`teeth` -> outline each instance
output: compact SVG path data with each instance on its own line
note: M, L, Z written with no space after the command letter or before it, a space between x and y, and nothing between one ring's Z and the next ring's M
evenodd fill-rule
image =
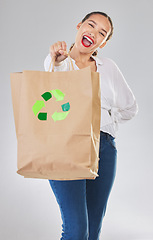
M93 41L89 38L86 36L83 37L86 38L92 45L93 43Z

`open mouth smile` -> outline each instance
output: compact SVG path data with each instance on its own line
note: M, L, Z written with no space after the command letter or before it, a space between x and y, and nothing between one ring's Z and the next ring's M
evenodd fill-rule
M85 47L89 47L94 44L93 38L92 40L89 36L85 35L84 35L81 42L83 43L81 44Z

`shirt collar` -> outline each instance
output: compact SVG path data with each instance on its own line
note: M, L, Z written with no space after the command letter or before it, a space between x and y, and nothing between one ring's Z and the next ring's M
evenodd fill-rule
M92 56L92 57L96 62L96 64L101 65L103 64L103 61L99 58L96 56Z
M99 58L96 56L90 56L96 61L96 65L103 65L103 61ZM74 59L70 58L74 61L72 62L75 62Z

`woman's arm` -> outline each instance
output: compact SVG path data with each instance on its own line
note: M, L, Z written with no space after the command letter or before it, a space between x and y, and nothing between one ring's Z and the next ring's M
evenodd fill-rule
M66 63L67 62L63 61L57 66L54 66L54 71L66 71L67 65L66 67ZM49 67L52 60L51 56L50 55L49 53L45 59L44 63L44 67L45 71L49 71ZM52 72L52 69L53 65L51 64L50 72L51 70Z
M114 80L115 98L115 103L113 107L114 117L114 121L117 122L122 123L132 118L137 114L138 110L138 106L134 95L132 91L125 80L124 76L123 75L115 63L114 65Z

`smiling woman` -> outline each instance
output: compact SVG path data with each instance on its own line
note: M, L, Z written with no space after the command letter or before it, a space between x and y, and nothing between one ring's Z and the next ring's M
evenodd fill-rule
M100 41L103 40L103 42L101 42L101 48L105 46L106 43L103 45L102 45L105 41L107 42L112 36L113 34L113 24L111 19L106 13L100 12L92 12L88 14L87 14L77 26L77 29L79 29L82 24L84 27L84 22L86 27L87 24L89 26L87 27L93 29L93 31L98 30L98 34L101 38L100 37ZM93 43L94 45L94 40L92 36L86 35L82 37L82 43L84 46L85 47L90 47ZM92 54L92 56L96 56L97 54L97 48ZM73 49L74 43L73 43L70 48L71 51ZM103 23L101 20L103 17ZM99 28L97 27L102 26ZM97 24L100 23L100 25ZM84 39L86 38L87 40Z
M136 115L138 107L134 96L117 65L109 58L99 58L94 56L98 48L102 49L113 35L113 25L110 17L106 14L102 12L93 12L86 15L84 19L77 24L77 32L75 42L71 47L69 53L74 66L74 71L85 67L90 66L92 71L96 71L100 73L101 97L101 124L100 128L99 169L98 173L99 177L94 180L84 179L85 180L59 181L49 180L49 182L59 205L63 222L63 231L61 240L73 239L74 240L99 240L100 233L102 225L103 218L105 214L108 200L114 182L116 171L116 163L117 153L115 141L117 127L119 122L126 122ZM50 46L50 53L46 58L44 64L46 72L48 70L53 57L55 60L55 66L54 71L69 71L69 63L66 43L58 41L58 42Z
M113 28L114 30L113 24L111 19L107 14L102 12L96 11L97 12L92 12L88 14L83 18L81 22L84 23L87 19L88 21L89 26L91 26L93 28L97 27L97 23L90 17L93 17L93 15L98 14L105 17L107 20L108 18L109 23L111 27L109 34L108 36L107 34L107 30L106 32L105 28L101 28L99 32L99 34L100 34L104 37L109 36L106 39L107 42L112 36L113 34ZM97 54L97 50L91 55L96 56ZM74 45L73 43L70 48L70 51Z

